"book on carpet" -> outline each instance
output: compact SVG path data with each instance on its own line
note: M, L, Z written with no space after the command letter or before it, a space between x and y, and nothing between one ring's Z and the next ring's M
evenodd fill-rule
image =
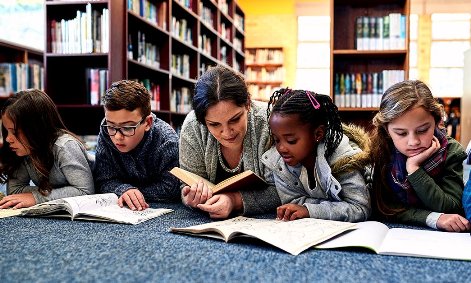
M234 218L222 221L217 221L209 223L182 228L170 228L171 232L188 234L196 236L200 236L214 238L223 240L227 242L236 237L253 237L279 248L293 255L297 255L307 249L348 230L357 228L355 223L309 218L298 219L293 221L284 221L272 219L258 219L239 216Z
M18 216L22 214L22 210L23 211L28 208L24 208L16 209L11 208L8 208L4 209L0 209L0 219L14 216Z
M363 247L369 249L378 254L385 255L407 256L462 260L471 260L471 237L469 232L465 233L457 233L437 231L400 228L388 228L385 224L375 221L357 222L357 229L340 235L314 247L320 249L326 249L352 247Z
M128 224L138 224L153 218L155 218L172 211L171 209L158 208L160 209L148 208L141 211L134 211L126 207L120 207L118 204L118 198L116 194L112 193L106 193L104 194L95 194L64 198L35 205L22 211L21 216L33 216L64 217L69 218L72 220L86 220L110 222Z
M265 181L251 170L247 170L222 181L216 184L214 184L202 177L179 167L175 167L169 172L186 184L190 186L198 182L202 179L212 191L213 193L217 193L225 191L231 191L244 189L248 187L253 188L261 188L266 186Z

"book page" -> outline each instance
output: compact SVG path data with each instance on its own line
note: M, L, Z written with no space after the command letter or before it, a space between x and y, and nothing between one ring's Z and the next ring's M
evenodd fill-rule
M357 225L353 223L307 218L290 221L285 221L270 219L254 219L240 216L232 219L184 228L172 228L171 231L176 232L195 232L199 230L203 232L214 231L218 231L223 234L226 241L241 234L253 237L259 239L294 255L298 254L310 247L327 239L350 229L354 229Z
M28 209L29 208L24 208L16 209L9 208L5 209L0 209L0 218L4 218L21 215L24 210Z
M67 204L63 199L59 199L51 201L50 201L43 203L37 204L31 207L23 209L22 215L27 216L35 216L46 215L54 213L60 211L64 211L70 214L68 211L71 209L67 207L69 206Z
M410 256L436 258L464 260L471 260L471 237L470 233L457 233L436 231L407 229L403 228L392 228L388 233L379 251L380 254Z
M385 238L388 233L389 229L385 224L378 222L374 221L358 222L357 225L358 228L354 230L344 234L340 235L321 244L316 246L315 248L324 249L338 248L345 247L364 247L372 250L378 253Z
M206 183L207 186L212 190L215 185L209 181L202 177L196 174L180 168L178 167L174 167L173 169L169 171L170 173L176 177L189 186L193 186L192 185L197 183L201 180Z
M64 198L63 200L70 206L70 210L68 209L69 213L74 217L80 213L89 211L90 210L100 209L108 206L115 205L117 206L118 198L116 194L112 193L107 193L105 194L95 194L78 196L74 197Z
M264 180L260 177L250 170L245 171L240 173L218 183L212 189L213 193L217 193L223 191L231 191L244 189L250 186L253 188L258 186L262 187L266 184Z
M76 216L75 219L94 220L105 220L113 222L129 224L135 225L153 218L155 218L165 214L173 211L174 210L159 208L161 209L148 208L144 210L140 211L134 211L128 208L124 207L120 207L116 204L110 205L92 210L88 210Z

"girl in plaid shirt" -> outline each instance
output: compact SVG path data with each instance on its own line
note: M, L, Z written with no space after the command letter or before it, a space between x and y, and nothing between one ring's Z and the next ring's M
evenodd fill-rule
M376 215L390 220L419 225L426 225L435 229L458 232L471 230L471 223L463 217L463 207L461 202L463 191L463 168L462 163L466 156L463 148L457 141L446 135L446 130L440 125L443 115L443 108L433 97L430 90L423 82L415 80L409 80L392 85L383 95L379 111L373 119L374 128L371 143L371 147L373 167L373 183L372 194L374 211Z

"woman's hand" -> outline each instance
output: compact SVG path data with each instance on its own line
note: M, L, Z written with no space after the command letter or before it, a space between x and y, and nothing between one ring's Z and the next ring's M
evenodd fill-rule
M309 213L306 207L299 205L289 203L291 204L286 204L278 207L277 210L277 219L279 220L288 221L303 218L307 218L309 217Z
M471 230L471 223L465 218L458 214L442 214L438 219L437 224L437 228L438 228L445 231L452 232L460 232L467 231Z
M19 194L14 194L6 196L0 201L0 209L11 208L16 208L14 209L30 207L36 204L36 201L32 193L21 193Z
M430 147L421 152L416 155L407 158L406 165L406 169L409 175L410 174L411 174L417 170L425 160L429 158L429 157L440 149L440 143L438 139L434 136L433 137L432 142Z
M149 206L146 202L143 195L142 194L138 189L129 189L129 190L122 194L118 200L118 206L123 207L125 203L131 210L136 210L140 211L150 207Z
M203 181L204 180L200 180L198 183L194 184L190 187L191 186L185 186L182 190L182 200L185 205L195 208L199 204L205 203L206 201L212 197L212 191L208 187Z
M243 205L242 202L242 195L238 192L228 193L218 194L213 196L207 201L203 204L196 205L198 208L209 213L210 218L217 218L219 219L224 218L228 218L230 214L234 211L241 210Z

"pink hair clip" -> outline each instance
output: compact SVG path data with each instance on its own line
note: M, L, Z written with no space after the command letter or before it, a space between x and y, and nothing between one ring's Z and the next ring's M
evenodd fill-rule
M313 94L309 91L306 91L306 94L311 102L311 103L316 110L320 108L320 104L316 99Z

